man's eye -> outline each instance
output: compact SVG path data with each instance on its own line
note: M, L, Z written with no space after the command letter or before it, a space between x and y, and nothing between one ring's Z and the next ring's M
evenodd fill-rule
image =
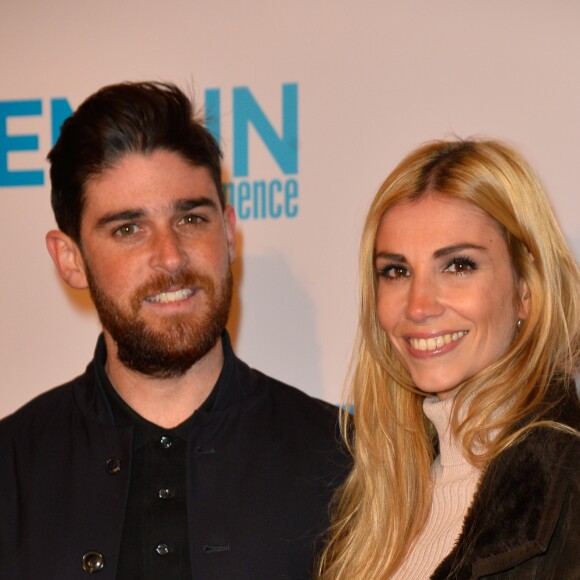
M477 265L471 259L464 257L456 257L449 263L445 270L448 272L458 274L464 274L473 270L477 269Z
M189 214L180 219L180 223L184 225L197 225L206 221L205 219L198 215L193 214Z
M409 276L409 272L407 268L399 265L388 265L378 269L378 276L383 278L396 280Z
M121 237L127 237L135 234L139 231L139 227L134 224L124 224L118 228L114 231L114 235Z

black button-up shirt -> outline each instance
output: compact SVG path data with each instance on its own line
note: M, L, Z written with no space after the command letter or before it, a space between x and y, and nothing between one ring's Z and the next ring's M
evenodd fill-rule
M192 580L188 546L186 492L186 461L187 435L190 419L171 429L166 429L154 424L137 414L119 395L113 387L105 371L106 350L98 347L96 355L97 381L108 399L117 427L133 427L130 486L125 515L117 575L117 580ZM202 406L203 410L210 410L214 396L213 392Z

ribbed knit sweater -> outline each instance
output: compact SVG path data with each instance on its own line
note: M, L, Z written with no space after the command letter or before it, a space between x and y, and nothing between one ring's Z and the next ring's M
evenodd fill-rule
M424 413L433 424L438 434L439 439L440 453L434 461L431 468L431 480L433 487L433 497L431 510L424 529L416 541L403 564L392 577L393 580L427 580L451 550L461 531L463 520L472 501L481 471L470 464L463 455L460 447L450 434L449 425L453 399L440 400L434 396L425 399L423 406Z

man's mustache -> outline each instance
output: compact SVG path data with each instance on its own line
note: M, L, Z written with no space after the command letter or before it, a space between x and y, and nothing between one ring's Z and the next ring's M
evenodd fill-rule
M213 281L210 277L195 273L190 270L184 270L173 275L159 274L141 285L134 293L131 303L134 312L138 312L141 307L142 302L147 298L171 290L188 288L192 289L199 288L213 296L215 286Z

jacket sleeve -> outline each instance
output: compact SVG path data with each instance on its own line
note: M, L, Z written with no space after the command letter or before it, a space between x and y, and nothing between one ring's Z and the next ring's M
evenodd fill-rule
M563 500L551 541L545 554L537 556L538 562L537 572L534 577L538 580L542 579L565 580L576 580L580 578L580 456L578 450L580 444L576 444L561 466L559 481L566 481L566 487L563 491Z

